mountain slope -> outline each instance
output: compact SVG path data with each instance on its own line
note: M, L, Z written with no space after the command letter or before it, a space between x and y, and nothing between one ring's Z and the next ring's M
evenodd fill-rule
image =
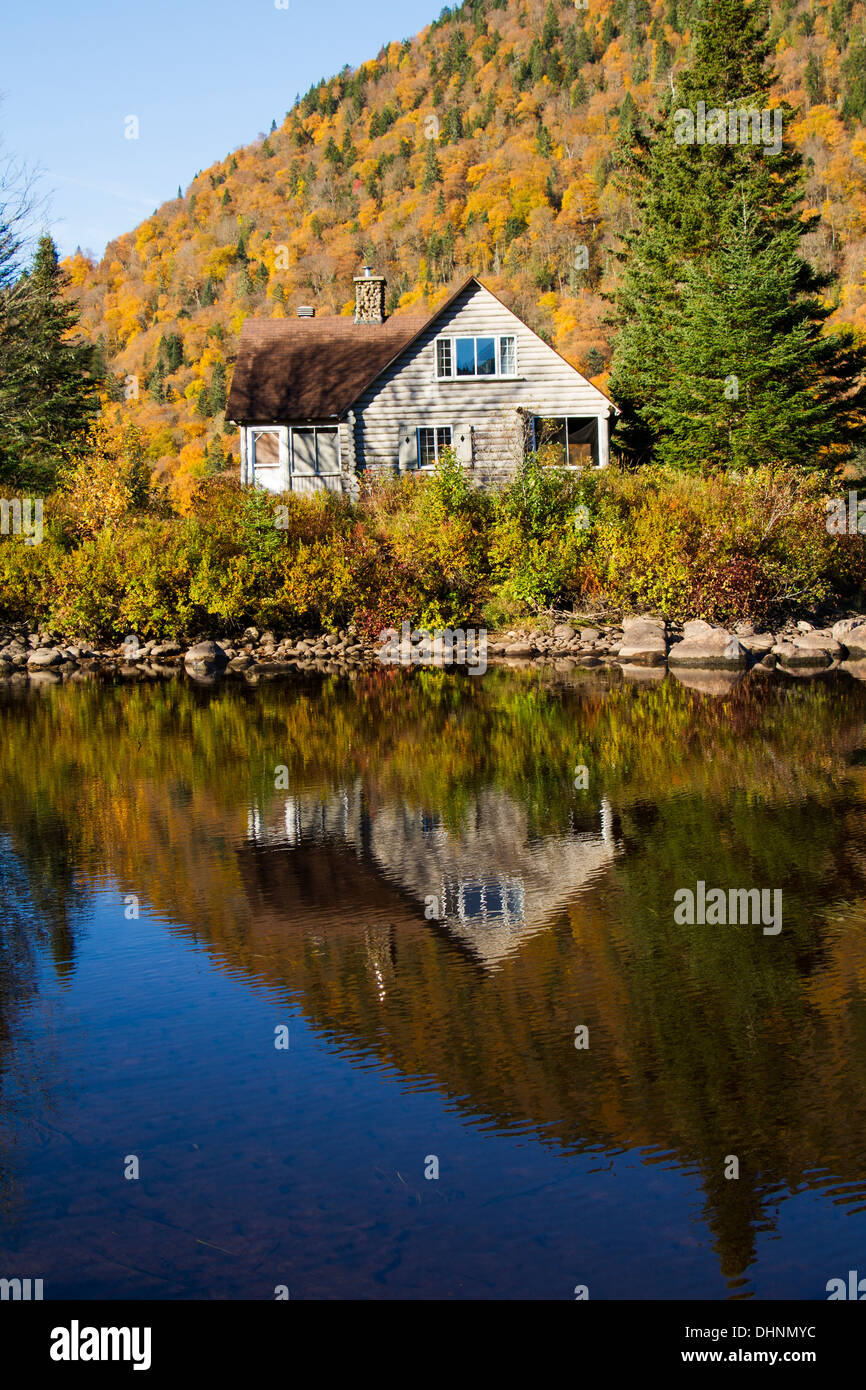
M279 128L196 176L185 193L109 246L98 265L79 253L66 262L87 337L101 342L108 369L127 379L126 409L146 433L151 461L179 484L218 464L236 440L223 424L226 390L244 317L293 315L299 303L313 303L318 313L352 312L352 276L365 261L388 276L390 312L435 307L459 279L475 272L578 367L601 380L611 352L605 294L617 273L616 234L629 224L630 210L612 178L617 143L638 112L649 111L685 56L702 0L595 0L592 11L546 0L475 0L443 15L411 41L391 44L368 63L318 84L292 106ZM808 249L815 262L839 272L834 318L866 330L866 39L865 0L773 0L771 10L778 94L800 110L789 133L809 160L808 201L824 218Z

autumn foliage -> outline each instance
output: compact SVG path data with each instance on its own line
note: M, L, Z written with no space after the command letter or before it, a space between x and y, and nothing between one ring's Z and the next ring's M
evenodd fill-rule
M127 416L142 432L146 457L186 506L196 481L223 468L237 444L223 414L241 327L248 315L281 318L312 301L320 314L352 312L352 276L365 261L388 275L390 312L435 307L462 276L477 273L574 364L603 384L610 359L609 294L620 272L614 251L632 213L615 175L621 149L640 113L650 110L687 54L697 13L696 0L599 0L589 9L543 0L475 0L443 15L411 41L390 43L372 60L313 86L272 131L195 177L184 193L109 246L99 263L80 252L65 263L87 335L99 344ZM809 163L807 202L822 218L806 249L817 265L840 272L840 287L830 322L866 329L866 109L866 4L861 0L785 0L772 6L771 30L778 95L800 110L789 133Z

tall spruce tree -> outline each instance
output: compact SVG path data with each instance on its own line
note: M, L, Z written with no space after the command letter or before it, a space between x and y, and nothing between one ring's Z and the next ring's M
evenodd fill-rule
M74 337L79 312L65 296L66 278L59 264L56 248L49 234L39 239L31 270L3 292L8 308L2 331L7 343L0 386L0 468L6 481L51 484L56 461L72 447L98 409L98 372L93 347Z
M820 219L802 214L803 172L800 156L784 139L777 149L769 109L771 81L766 15L743 0L716 0L710 18L698 25L691 66L678 75L647 135L637 130L624 160L623 175L637 213L635 230L624 237L624 273L617 295L618 334L610 390L623 411L619 438L633 463L657 459L691 471L776 464L811 466L848 457L864 425L866 356L849 334L821 332L830 311L824 295L833 278L808 263L801 244ZM740 143L741 120L728 124L728 112L767 112L759 143L753 143L753 121L744 128L749 142ZM688 111L698 137L701 101L710 140L689 142ZM793 113L781 106L782 131ZM725 112L725 125L710 116L715 109Z

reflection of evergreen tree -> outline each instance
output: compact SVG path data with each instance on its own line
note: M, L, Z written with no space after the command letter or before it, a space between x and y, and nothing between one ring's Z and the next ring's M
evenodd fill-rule
M47 948L61 974L71 968L89 880L148 886L148 905L209 950L219 967L294 993L322 1036L401 1076L427 1077L466 1114L569 1152L630 1149L660 1152L698 1177L722 1274L730 1283L748 1276L758 1230L772 1222L772 1204L825 1168L852 1185L862 1177L866 1106L866 952L859 926L866 915L866 828L858 756L866 712L866 688L849 680L773 683L750 677L721 700L709 701L672 680L640 689L611 676L549 690L541 673L490 671L483 682L434 672L367 672L354 683L312 678L282 687L69 686L45 699L9 700L0 723L0 761L4 767L3 956L17 963L12 985L0 975L0 1068L6 1069L16 1003L33 984L33 950ZM536 928L494 974L473 963L374 862L375 824L384 807L427 817L457 836L488 797L521 805L529 844L593 830L604 797L621 849L615 862ZM293 797L335 798L357 787L358 840L236 851L252 805L285 826L285 796L274 792L274 762L287 764ZM683 928L673 923L673 893L703 878L712 887L784 886L784 930L772 939L756 928ZM594 1042L577 1069L569 1043L577 1004ZM590 768L590 790L575 791L572 770L578 761ZM740 1157L740 1178L723 1176L727 1154Z

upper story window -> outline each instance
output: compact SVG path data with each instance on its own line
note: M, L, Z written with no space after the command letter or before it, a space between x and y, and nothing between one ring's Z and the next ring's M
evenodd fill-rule
M512 335L439 337L436 343L436 371L438 379L469 378L473 379L492 376L514 376L516 372L516 340L513 334Z

